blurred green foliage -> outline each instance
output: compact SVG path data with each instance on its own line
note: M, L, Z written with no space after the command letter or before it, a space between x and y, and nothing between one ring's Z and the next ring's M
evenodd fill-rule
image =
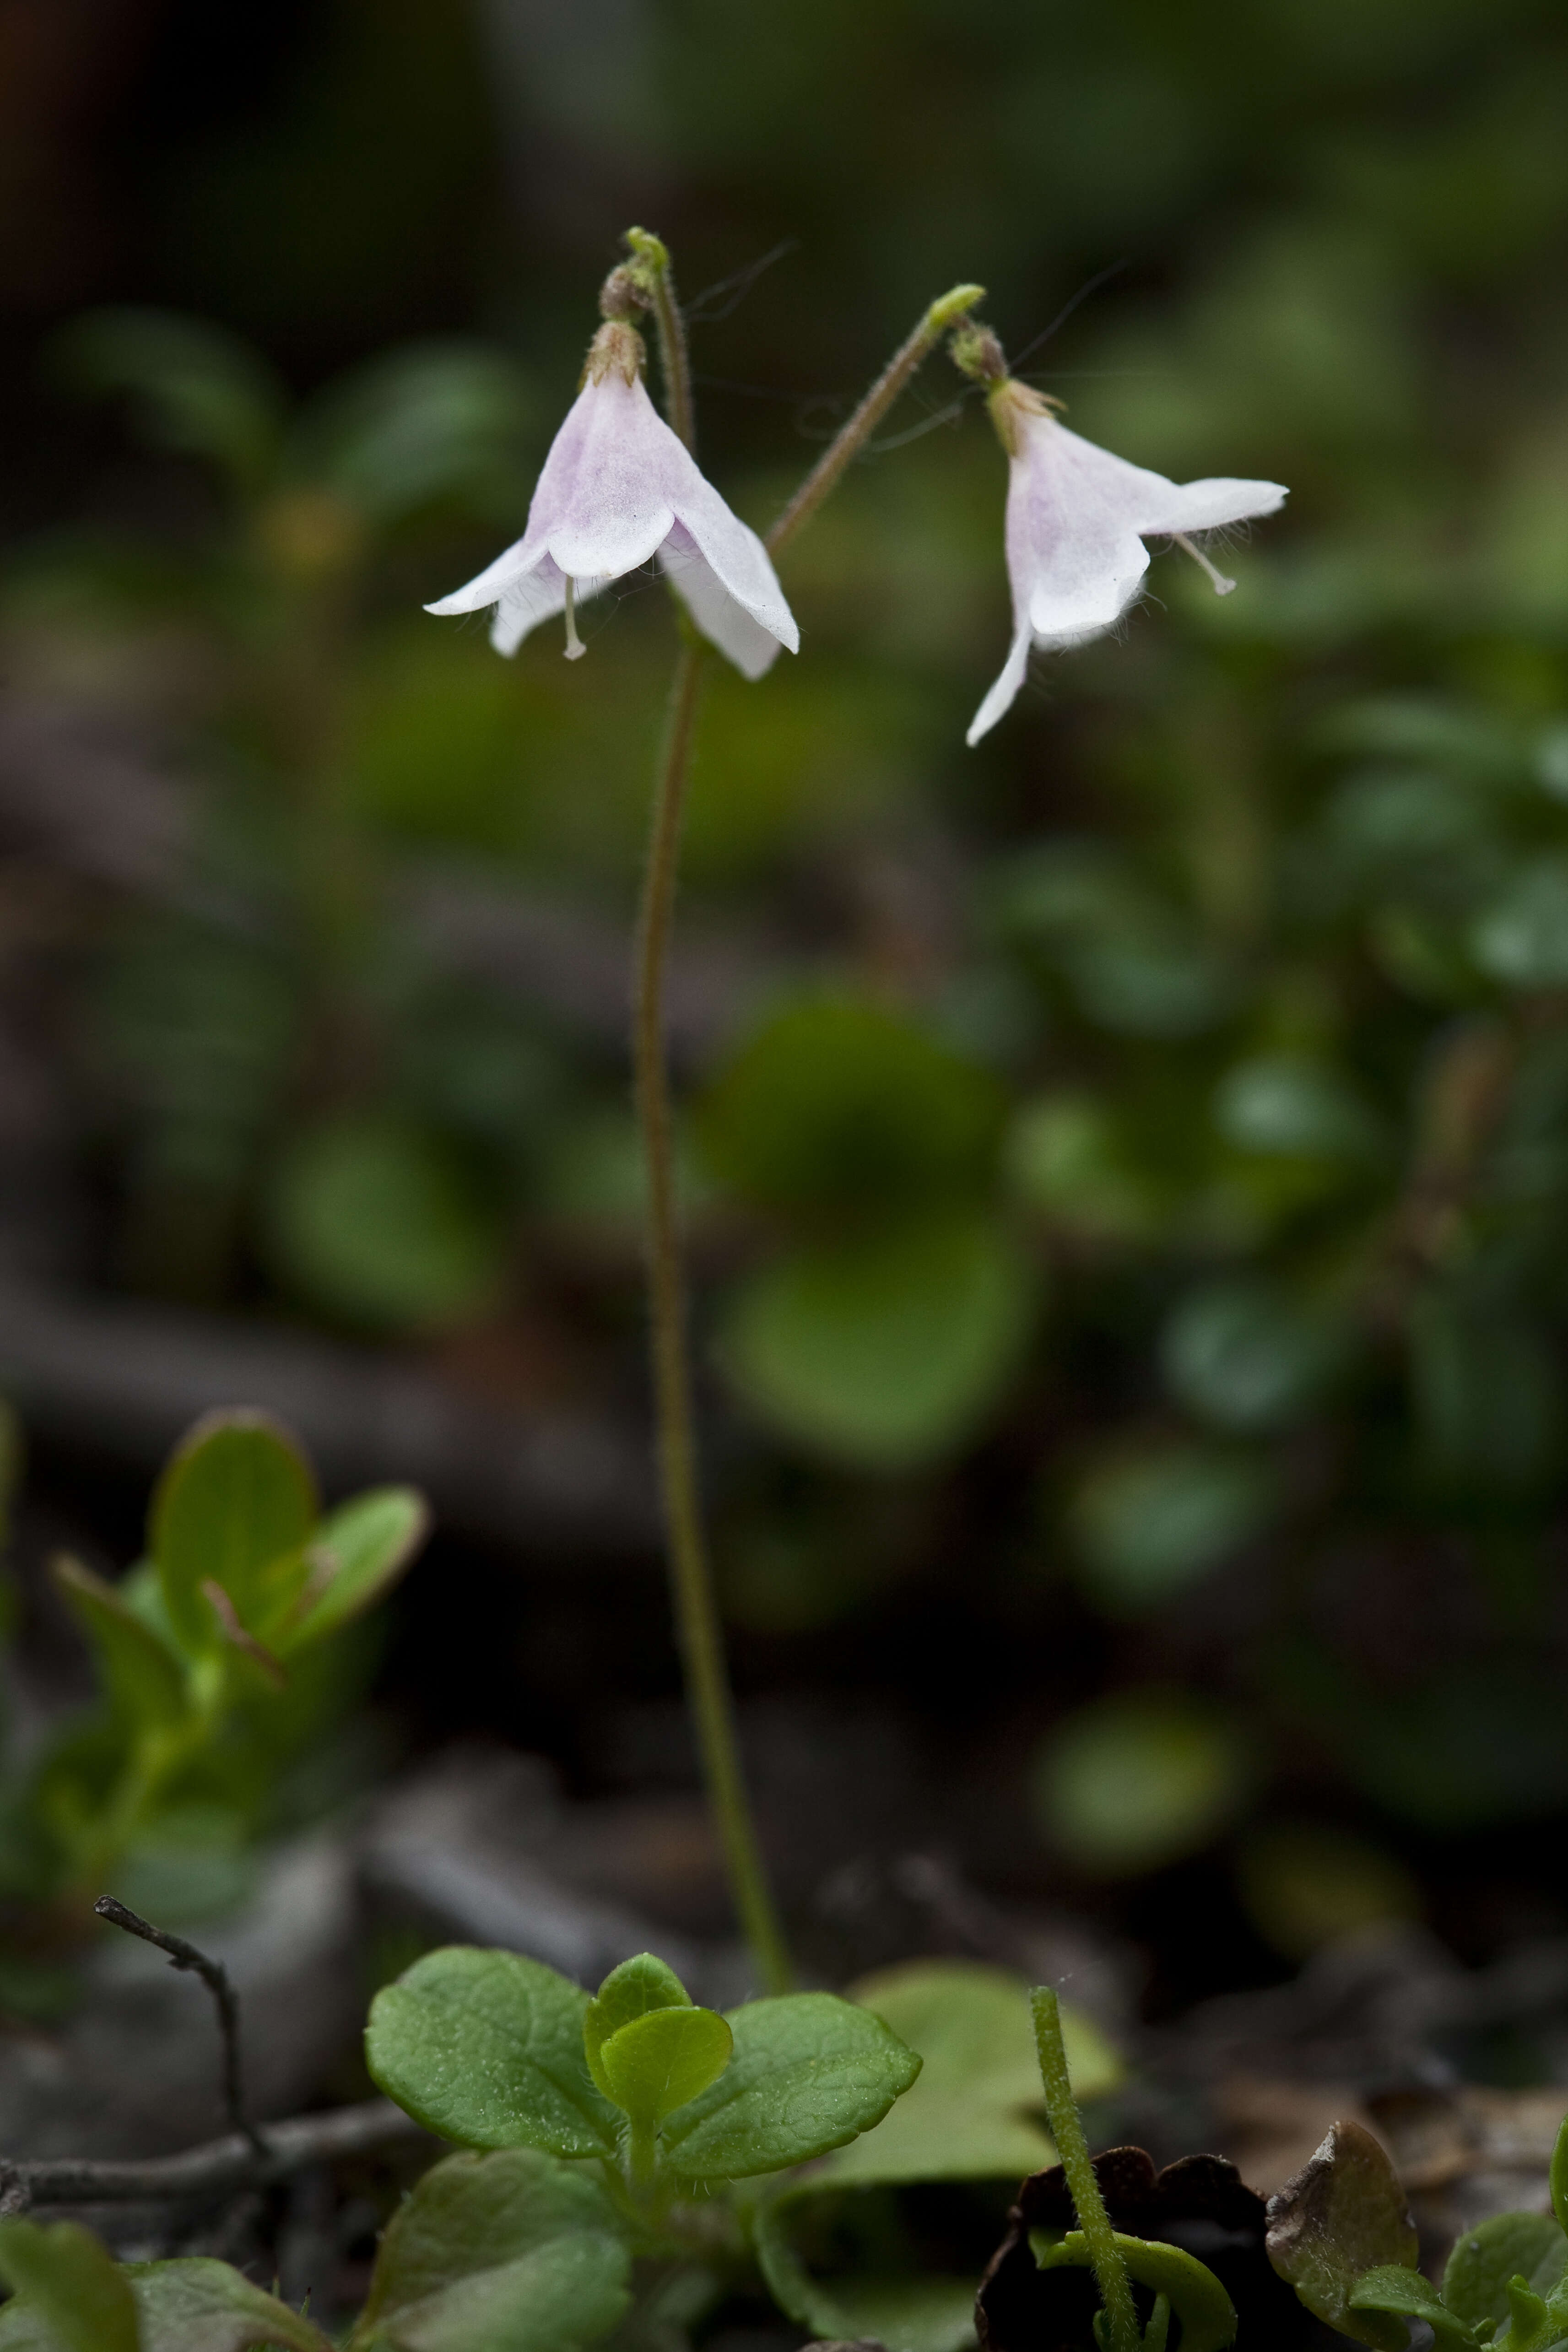
M394 1586L425 1539L428 1517L421 1496L405 1486L373 1489L323 1515L311 1468L289 1433L260 1412L213 1412L189 1431L164 1467L149 1508L146 1557L115 1583L67 1556L54 1561L54 1581L91 1649L100 1690L98 1706L57 1728L39 1751L5 1757L0 1795L4 1822L4 1894L32 1907L33 1928L48 1944L50 1910L68 1947L104 1876L163 1918L224 1909L247 1890L255 1839L289 1822L288 1769L310 1745L324 1742L363 1685L366 1654L343 1634ZM0 1993L26 2014L25 1957L0 1953Z
M811 1486L804 1506L761 1480L726 1529L750 1622L805 1630L896 1589L944 1487L955 1577L987 1571L1047 1652L1053 1612L1103 1619L1110 1714L1041 1735L1046 1832L1086 1868L1127 1868L1202 1844L1267 1786L1436 1832L1531 1815L1568 1796L1555 1577L1563 1519L1568 1171L1568 414L1563 388L1568 36L1543 0L1076 11L920 0L760 16L704 5L640 11L595 60L577 38L481 69L482 11L465 63L415 5L376 22L347 0L317 11L323 69L187 181L222 205L169 239L164 279L296 354L338 348L325 324L361 269L384 318L398 207L449 158L548 139L525 252L446 229L462 305L482 281L491 332L365 359L300 402L232 328L126 310L83 320L60 353L74 383L125 395L135 429L204 469L204 526L47 535L14 553L0 624L57 676L137 677L184 729L195 808L178 892L108 922L82 988L81 1075L117 1202L116 1277L172 1295L289 1310L405 1342L560 1318L611 1353L627 1335L637 1187L614 1046L476 963L456 975L406 910L433 877L628 919L669 635L654 593L606 599L580 671L541 633L513 665L416 610L511 536L572 377L623 212L658 214L690 290L798 237L752 289L696 306L704 459L742 512L765 521L838 408L936 289L974 273L1015 353L1110 264L1125 266L1021 362L1091 438L1172 474L1262 474L1293 485L1288 514L1226 559L1241 584L1222 603L1173 554L1121 636L1055 662L977 755L961 734L1005 640L1001 458L975 412L862 467L784 566L806 648L757 688L714 681L691 804L687 921L748 944L753 963L710 1014L688 1139L705 1336L733 1403ZM311 192L386 165L366 118L418 122L427 73L430 146L315 242ZM921 1534L868 1538L868 1489L904 1482ZM975 1447L996 1473L978 1533L952 1500ZM901 424L927 424L959 387L934 370Z

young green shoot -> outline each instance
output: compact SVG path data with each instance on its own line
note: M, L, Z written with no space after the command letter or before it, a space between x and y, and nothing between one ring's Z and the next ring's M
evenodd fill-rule
M1106 2210L1070 2084L1057 1992L1050 1987L1038 1987L1030 1995L1038 2061L1049 2124L1093 2268L1110 2332L1109 2352L1141 2352L1142 2340L1128 2271Z

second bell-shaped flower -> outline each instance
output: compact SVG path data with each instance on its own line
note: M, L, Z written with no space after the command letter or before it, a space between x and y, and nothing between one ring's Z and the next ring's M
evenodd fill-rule
M990 404L1011 463L1005 520L1005 547L1014 613L1014 635L1006 662L973 720L966 739L973 745L1001 719L1023 685L1031 649L1068 649L1111 629L1141 592L1149 560L1145 539L1169 536L1197 557L1222 594L1235 585L1216 573L1188 537L1275 512L1288 496L1281 485L1219 477L1179 485L1087 442L1056 420L1044 398L1010 378L994 386Z
M655 408L644 384L642 340L628 324L612 320L594 340L581 392L552 443L537 485L522 537L466 586L426 607L435 614L452 614L494 607L490 642L510 656L539 623L565 612L569 656L582 651L574 623L576 604L656 559L700 631L749 678L761 677L783 646L798 650L797 627L762 541L731 509Z

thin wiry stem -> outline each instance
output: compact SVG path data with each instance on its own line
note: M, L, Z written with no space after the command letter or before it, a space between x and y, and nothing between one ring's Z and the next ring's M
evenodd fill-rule
M652 306L658 337L667 409L670 426L689 451L695 448L695 422L690 365L685 321L676 295L669 253L660 238L638 227L627 231L626 240L637 258L639 279Z
M658 1449L674 1608L690 1710L740 1920L769 1993L787 1990L794 1980L792 1965L770 1889L740 1759L722 1636L702 1522L687 1339L687 1307L679 1235L665 1025L666 984L677 887L680 833L702 670L702 650L688 638L678 656L664 746L657 784L639 925L634 1024L635 1088L647 1170L647 1231L652 1365Z
M949 327L983 298L984 289L977 285L960 285L932 304L888 364L764 537L770 553L774 553L815 514Z

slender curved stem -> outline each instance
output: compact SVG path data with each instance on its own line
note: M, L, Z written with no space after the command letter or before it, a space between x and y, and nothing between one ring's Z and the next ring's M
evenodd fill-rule
M658 337L667 408L671 427L689 451L695 446L695 415L688 341L684 320L676 295L669 253L660 238L638 227L626 232L626 241L640 266L639 276L652 304Z
M977 285L960 285L931 305L910 334L901 345L768 531L763 543L774 554L818 509L949 327L983 298L984 289Z
M699 1491L665 1032L666 982L678 877L679 839L703 662L701 648L688 638L678 657L655 799L639 925L634 1024L636 1093L647 1170L647 1232L653 1382L673 1601L688 1696L737 1910L768 1992L786 1990L793 1982L793 1969L770 1890L741 1764L721 1632L704 1533Z
M1058 1998L1053 1988L1040 1987L1030 1993L1037 2054L1050 2128L1089 2254L1110 2328L1110 2352L1140 2352L1141 2336L1128 2272L1108 2215L1071 2089L1060 2023Z

